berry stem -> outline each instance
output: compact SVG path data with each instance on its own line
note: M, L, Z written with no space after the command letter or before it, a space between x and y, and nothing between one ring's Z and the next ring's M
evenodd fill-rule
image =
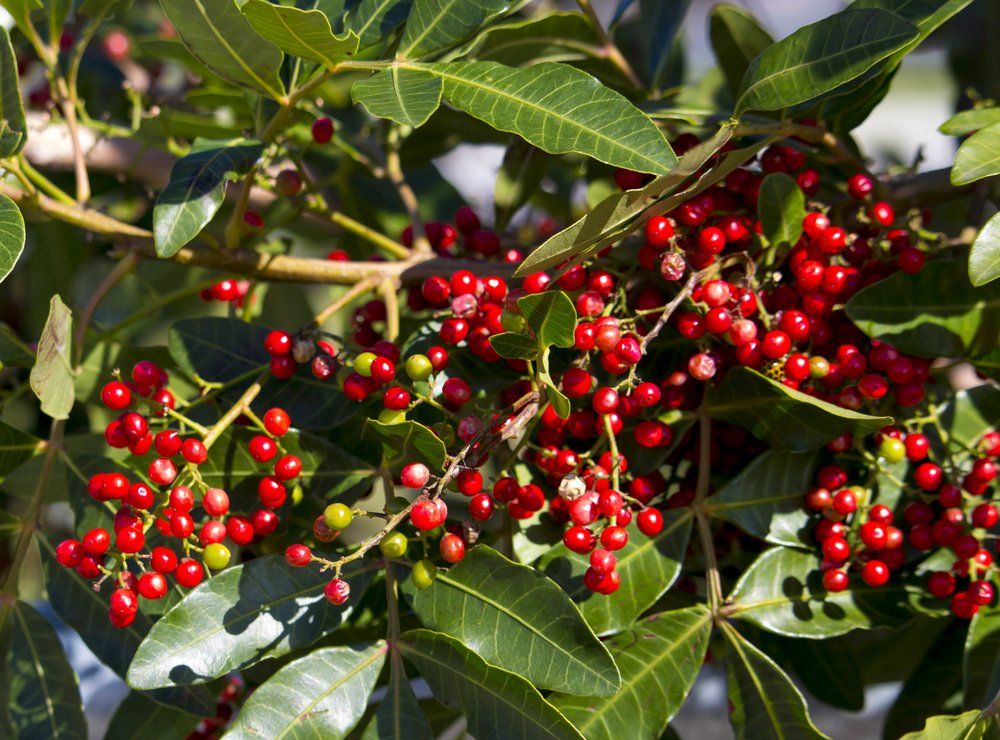
M269 369L261 373L257 380L253 382L233 405L207 432L204 436L203 441L206 449L210 449L229 426L246 410L259 394L262 389L264 383L270 375Z
M333 316L339 312L356 298L372 289L376 287L381 280L378 276L372 275L360 281L317 314L312 322L315 327L320 327Z

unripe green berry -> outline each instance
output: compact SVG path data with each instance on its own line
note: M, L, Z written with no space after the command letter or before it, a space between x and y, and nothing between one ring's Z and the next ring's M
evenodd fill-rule
M388 534L380 541L379 546L381 551L385 557L393 559L399 558L406 554L408 544L408 540L404 535L398 532L393 532Z
M906 448L903 441L895 438L887 436L883 438L879 447L879 453L888 463L893 464L901 462L906 456Z
M220 543L212 543L205 547L202 556L203 561L207 567L213 571L218 571L227 567L231 559L231 553L227 546Z
M371 377L371 366L377 357L373 352L363 352L355 358L353 365L355 372L364 377Z
M354 513L347 505L340 503L334 503L327 506L323 513L324 522L331 530L341 530L349 526L353 519Z
M814 356L809 359L810 371L810 376L814 379L820 379L825 377L829 373L830 367L829 362L824 358L820 356Z
M406 359L405 365L405 369L408 376L415 381L423 381L430 377L433 371L433 367L429 358L422 354L415 354Z
M437 576L437 568L430 559L424 558L413 566L411 575L415 586L419 589L425 589L432 585Z

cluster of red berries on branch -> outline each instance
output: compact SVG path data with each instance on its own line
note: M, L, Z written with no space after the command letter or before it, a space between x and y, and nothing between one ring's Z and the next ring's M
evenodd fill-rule
M109 410L123 413L108 424L104 436L111 447L127 447L134 457L152 456L143 474L114 471L95 473L88 478L87 491L92 499L114 511L112 533L102 526L85 531L80 540L66 539L55 548L56 561L99 585L110 579L116 588L111 592L109 618L119 628L133 622L140 599L157 600L168 594L170 576L181 587L192 588L204 580L206 567L214 572L226 568L232 559L231 545L243 548L275 532L280 524L278 511L288 499L287 486L299 476L303 464L296 455L282 453L281 439L292 426L288 413L279 408L271 408L262 417L260 430L248 442L248 454L260 464L271 464L270 473L262 476L257 486L258 506L244 512L233 510L227 491L207 484L198 468L209 460L209 450L199 434L187 436L168 425L174 420L163 412L175 406L174 396L165 387L170 378L153 361L140 361L132 370L130 379L109 381L101 391L102 401ZM182 424L192 425L178 413Z

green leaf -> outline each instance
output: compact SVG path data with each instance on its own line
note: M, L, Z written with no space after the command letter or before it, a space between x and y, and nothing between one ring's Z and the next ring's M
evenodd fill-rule
M938 128L940 133L950 136L962 137L1000 122L1000 107L987 107L967 110L956 113Z
M423 67L443 80L445 98L456 107L496 129L516 134L538 148L553 154L576 153L588 156L613 166L657 174L666 174L677 164L677 159L656 125L621 95L605 87L593 77L572 67L557 63L543 63L525 69L508 67L494 62L456 62L447 64L434 64ZM559 96L552 96L553 90L559 90Z
M0 362L7 366L30 368L35 363L35 352L19 338L9 325L0 321Z
M10 606L4 635L0 636L0 644L4 645L5 669L1 682L7 699L6 711L18 740L85 740L87 736L87 723L84 715L77 677L65 655L57 634L47 620L25 602L18 601Z
M817 448L846 432L862 433L874 431L892 422L892 418L871 416L842 408L789 388L749 368L737 367L730 370L720 384L708 390L708 411L712 416L743 427L776 449L801 452Z
M557 709L548 703L530 683L520 676L490 665L455 639L442 634L426 630L412 630L403 634L399 647L404 656L415 665L437 699L466 715L469 733L480 740L508 740L513 737L528 740L547 739L583 738Z
M319 9L325 10L324 5L331 4L339 7L342 12L345 6L349 6L333 27L336 31L347 30L352 31L360 37L360 48L364 49L387 41L398 27L406 20L411 8L411 0L333 0L318 0Z
M921 730L908 733L902 736L899 740L978 740L982 738L991 738L995 740L997 733L996 718L983 718L979 710L972 710L959 715L941 715L929 717ZM992 732L986 732L988 722Z
M443 88L441 80L423 71L390 67L366 79L357 81L352 88L352 98L354 103L362 105L371 115L416 128L424 124L439 107Z
M26 236L24 220L16 204L7 196L0 194L0 283L6 278L14 268L23 250Z
M508 22L492 26L483 32L473 45L474 57L481 61L495 61L510 66L527 66L541 62L563 62L568 63L601 58L601 42L594 29L583 14L576 12L556 12L541 17Z
M341 576L350 582L353 594L352 602L342 607L334 607L324 598L323 589L331 577L314 568L291 568L281 555L269 555L222 571L198 586L154 625L139 647L128 671L127 680L132 688L147 689L203 683L232 671L306 647L337 628L349 614L368 584L372 567L366 564L347 571Z
M770 245L788 244L794 246L802 234L803 228L802 224L805 216L805 195L794 179L783 173L775 173L766 176L761 184L758 200L758 212L763 232Z
M574 345L574 333L577 315L573 301L563 292L556 289L539 293L526 295L518 300L518 307L537 338L540 346L544 348L554 346L568 349Z
M995 123L978 131L964 141L957 152L950 176L951 183L956 186L966 185L981 179L1000 174L1000 123Z
M826 738L814 726L809 716L805 700L786 674L765 654L759 650L728 624L724 622L722 631L727 639L730 650L726 660L728 691L731 706L730 717L737 740L752 740L796 738Z
M562 393L557 382L552 378L549 367L549 350L547 347L542 353L538 363L537 374L538 378L545 384L545 390L546 398L556 412L561 418L566 419L570 415L571 409L571 404L568 398Z
M241 9L250 24L261 36L274 44L283 52L317 62L332 71L338 63L358 51L359 37L351 31L340 37L334 35L327 16L319 10L302 10L292 7L275 5L265 0L246 0Z
M62 301L59 295L53 295L50 301L49 314L39 340L35 364L31 371L29 379L31 389L40 401L42 411L53 419L67 419L74 402L74 376L72 368L71 354L72 312Z
M560 584L578 605L584 617L598 635L614 633L630 627L641 614L655 603L676 581L686 554L692 526L692 515L690 509L677 509L664 512L664 526L660 533L652 538L636 533L631 534L628 544L617 552L617 570L621 577L622 586L610 595L594 594L583 584L583 575L590 563L586 557L571 552L562 545L553 548L541 561L539 566L545 574Z
M985 709L1000 691L1000 611L992 608L979 610L970 623L965 644L963 670L964 698L963 704L967 707Z
M747 9L729 3L719 3L712 8L709 15L709 36L714 53L724 76L730 93L734 100L738 94L741 82L751 62L773 43L773 39Z
M985 384L957 392L937 410L943 427L951 440L966 446L973 446L987 430L992 429L1000 417L1000 389L990 384Z
M361 740L433 740L434 735L404 670L402 659L398 651L392 650L389 655L390 665L390 675L385 695L378 709L361 735Z
M813 543L810 524L810 516L803 506L804 495L812 483L816 457L815 452L795 453L770 450L755 459L735 477L731 479L714 495L707 500L705 506L710 516L717 517L735 524L749 534L772 543L794 547L811 547Z
M169 182L157 199L153 213L155 249L159 257L168 258L176 254L179 249L192 241L211 221L223 203L227 182L233 181L248 172L261 155L263 148L259 143L238 139L226 142L198 140L190 153L176 161L171 171Z
M127 695L113 715L103 740L133 740L146 737L186 737L199 722L198 718L184 711L155 702L141 692L132 691Z
M711 613L704 605L662 613L644 619L634 627L610 639L606 643L622 673L622 687L613 697L598 700L566 695L553 695L550 700L588 740L618 740L624 737L661 737L668 723L682 706L700 670L707 648L712 627Z
M644 42L646 49L646 71L650 86L655 91L659 91L670 84L669 75L678 55L682 53L682 43L681 30L687 12L691 4L691 0L676 0L672 2L662 2L658 0L640 0L640 16L642 20Z
M301 486L306 494L318 502L347 497L369 490L376 473L375 467L372 463L357 457L324 438L304 432L290 431L281 438L282 451L286 454L296 455L302 462L302 470L294 483ZM223 488L232 496L243 496L248 505L256 499L259 479L263 467L249 455L248 442L256 434L253 430L234 426L222 435L212 448L212 452L207 461L199 466L199 472L206 485Z
M509 12L512 0L414 0L396 55L397 59L415 59L428 56L452 47L468 38L491 20Z
M274 738L311 736L339 740L346 737L363 715L385 659L387 647L383 640L359 649L344 646L318 649L284 666L253 692L226 733L226 737L235 740L266 737Z
M960 689L962 681L961 666L965 628L953 622L926 652L921 660L904 683L902 689L888 714L882 736L897 738L910 731L919 730L927 716L945 711L951 697Z
M120 629L110 623L108 617L108 602L114 585L106 581L98 592L94 590L90 581L86 581L74 572L57 564L54 557L54 546L48 539L39 538L47 592L53 608L63 621L73 629L97 658L123 678L140 643L153 624L144 603L131 624ZM206 716L214 711L215 699L203 686L185 687L154 691L144 695L153 700L181 708L197 716ZM86 525L82 522L77 522L83 530ZM104 471L108 468L105 460Z
M39 452L41 448L41 441L36 437L0 421L0 478L4 477Z
M541 150L528 144L520 139L514 139L507 148L501 165L497 172L494 190L494 204L496 228L501 229L506 227L516 212L537 192L542 181L549 173L552 165L552 158Z
M498 334L492 335L489 340L492 347L503 358L533 360L538 356L540 351L538 343L535 339L525 335L512 332L505 332Z
M220 383L226 386L219 396L223 403L234 403L252 382L268 368L270 357L262 345L269 329L238 320L218 317L178 320L170 329L168 345L172 356L183 371L210 383ZM269 407L278 406L288 411L296 428L324 429L343 424L357 413L359 405L346 397L334 383L317 380L307 369L302 369L286 381L268 378L251 408L261 414Z
M972 245L968 260L968 273L970 281L973 286L982 286L1000 277L1000 212L993 215L977 235Z
M258 91L276 100L284 97L284 87L279 74L283 58L281 50L269 41L260 36L232 0L159 0L164 12L185 45L196 58L213 72L235 84Z
M436 472L443 472L447 454L447 450L443 441L429 428L417 422L409 420L393 424L386 424L370 418L365 420L362 437L382 445L384 458L394 470L410 462L420 461Z
M727 600L733 617L747 621L767 631L786 636L819 639L843 634L851 630L901 626L912 618L913 614L907 605L908 587L897 581L880 588L868 587L857 575L852 576L849 588L834 594L823 589L818 557L814 553L777 546L762 553L743 574Z
M3 28L0 32L0 91L0 119L3 125L0 134L0 157L8 158L21 151L26 141L27 127L18 81L17 62L7 29ZM4 277L2 257L0 259L0 281ZM3 200L8 201L5 195Z
M970 284L965 265L959 261L931 261L916 276L898 272L856 293L846 304L846 313L861 330L872 337L890 343L902 352L923 357L954 357L979 354L995 347L1000 336L1000 286L976 288Z
M427 627L456 638L491 664L521 676L540 688L590 696L612 696L620 686L620 677L608 650L596 637L571 601L558 586L533 568L512 562L487 546L481 545L471 550L464 559L447 571L440 573L431 587L420 590L407 581L407 591L417 615Z
M834 638L823 640L795 639L761 633L755 643L767 654L780 657L782 666L793 671L805 690L827 704L854 712L862 711L865 703L865 683L856 657ZM853 639L857 632L840 639Z
M654 205L661 212L666 212L723 178L733 169L755 155L764 143L726 154L722 161L684 190L678 189L691 179L732 136L733 125L724 125L712 138L686 152L681 158L677 167L669 174L655 179L643 188L610 195L591 209L586 216L552 237L528 255L515 272L519 277L560 264L570 259L579 260L616 241L636 227L647 210Z
M817 22L800 28L789 36L765 49L749 66L744 76L736 106L736 114L752 110L773 111L804 103L862 75L878 63L916 39L919 33L914 25L892 13L876 9L856 10L848 9Z
M13 18L16 24L21 31L27 35L32 29L31 12L43 8L42 0L0 0L0 7L4 8Z

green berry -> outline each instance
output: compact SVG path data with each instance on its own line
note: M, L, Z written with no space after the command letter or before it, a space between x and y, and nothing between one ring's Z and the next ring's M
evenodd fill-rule
M341 530L349 526L353 519L353 511L347 506L341 503L335 503L327 506L323 513L324 522L331 530Z
M422 381L428 379L432 373L433 369L432 364L428 357L422 354L415 354L406 359L405 365L405 369L408 376L415 381Z
M903 441L895 438L886 436L882 440L879 449L879 453L888 463L893 464L901 462L906 456L906 448Z
M220 543L212 543L205 547L202 556L203 560L206 566L213 571L218 571L227 567L231 559L231 553L227 546Z
M378 421L384 424L397 424L406 420L406 411L404 410L383 409L379 414Z
M430 559L425 558L415 564L412 570L412 577L414 585L419 589L425 589L432 585L437 576L437 568Z
M825 377L829 373L830 367L829 362L824 358L820 356L814 356L809 359L810 371L810 376L814 379L820 379Z
M355 358L353 365L355 372L364 377L371 377L371 369L372 363L378 358L373 352L363 352Z
M404 535L398 532L394 532L387 535L380 541L379 546L384 556L388 558L394 559L402 557L406 553L408 545L408 540Z

